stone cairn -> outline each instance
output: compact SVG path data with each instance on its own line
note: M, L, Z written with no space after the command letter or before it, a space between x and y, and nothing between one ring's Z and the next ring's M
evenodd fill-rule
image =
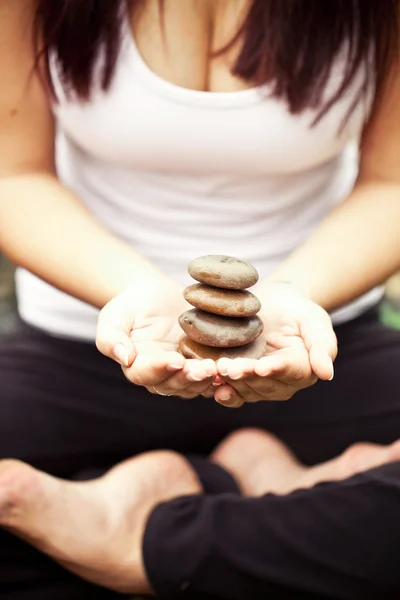
M259 277L256 269L249 263L232 257L219 255L208 255L194 260L189 264L188 271L192 278L199 282L186 288L183 293L186 301L196 308L183 313L178 320L185 334L180 341L179 351L187 358L203 359L208 358L216 360L222 357L233 358L241 357L259 359L265 352L265 339L262 335L263 323L257 315L261 308L260 300L246 289L257 283Z

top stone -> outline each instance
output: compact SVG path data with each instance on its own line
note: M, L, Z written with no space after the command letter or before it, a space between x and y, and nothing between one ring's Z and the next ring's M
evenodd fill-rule
M216 287L237 290L244 290L256 284L259 277L257 270L249 263L233 257L221 255L208 255L192 260L189 265L188 270L192 278L204 284Z

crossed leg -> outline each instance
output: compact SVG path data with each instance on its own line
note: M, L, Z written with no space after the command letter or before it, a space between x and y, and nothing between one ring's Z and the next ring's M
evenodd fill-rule
M259 497L269 493L278 495L287 494L297 489L308 489L319 483L344 480L357 474L390 462L400 461L400 441L387 445L368 443L357 443L352 445L338 457L311 467L307 467L300 463L288 447L275 436L263 430L253 429L243 429L229 435L216 449L211 456L211 460L222 467L233 476L244 495L251 497Z
M203 491L195 472L184 458L172 452L161 451L148 453L124 462L99 479L81 483L63 481L43 473L17 461L3 461L0 465L0 525L31 544L83 579L122 593L148 593L152 591L143 564L142 543L148 517L157 505L179 497L199 494ZM311 487L319 482L339 480L393 461L400 461L400 443L389 445L358 444L329 462L309 468L304 467L277 438L259 430L243 430L229 436L214 452L211 459L232 473L246 496L260 496L267 493L286 494L296 489Z
M201 492L201 487L195 472L184 458L177 454L167 451L155 451L123 462L102 477L88 482L71 482L52 477L21 462L11 460L0 462L0 525L49 556L68 570L88 581L121 593L148 593L150 589L144 569L142 555L142 539L148 515L160 502Z

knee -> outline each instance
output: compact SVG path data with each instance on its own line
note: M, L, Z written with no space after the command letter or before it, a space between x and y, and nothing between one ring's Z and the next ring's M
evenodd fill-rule
M215 462L219 462L224 457L232 451L236 454L242 450L246 452L249 448L259 444L264 445L265 439L269 434L265 431L261 429L248 427L236 430L230 434L216 447L211 455L211 459Z

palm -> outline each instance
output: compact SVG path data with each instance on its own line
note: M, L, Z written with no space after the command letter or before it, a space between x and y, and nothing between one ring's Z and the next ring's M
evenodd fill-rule
M177 352L180 337L182 336L182 331L178 323L177 318L168 316L159 316L155 317L147 316L141 320L140 325L136 324L130 335L132 341L136 349L137 354L152 352Z
M240 401L257 401L263 399L288 399L299 389L312 385L318 378L329 379L332 372L332 361L336 353L336 343L329 316L323 309L298 293L290 286L275 283L262 298L262 312L261 317L264 323L264 336L266 340L266 349L264 357L255 362L242 359L232 361L219 361L219 371ZM218 391L216 395L217 399L228 391L226 388Z
M180 314L186 310L188 306L182 295L182 290L171 284L167 287L148 293L145 299L141 297L138 302L137 294L128 291L113 299L103 310L99 320L100 326L98 330L98 347L106 354L110 355L110 348L116 347L109 342L115 331L120 335L125 332L125 347L129 346L129 360L122 361L126 377L135 384L142 385L154 393L169 394L191 397L201 394L212 395L212 382L217 373L215 363L211 361L186 360L178 351L179 340L183 334L178 321Z
M264 326L264 334L267 343L266 350L266 354L283 350L300 347L307 351L301 331L301 326L299 320L286 314L284 318L279 315L273 316L270 312L269 315L263 318Z
M287 285L277 283L270 293L266 293L263 303L262 316L265 334L268 343L267 352L275 352L279 350L302 349L308 354L317 340L318 332L323 341L325 336L327 344L331 343L332 326L328 315L322 308L297 292Z

